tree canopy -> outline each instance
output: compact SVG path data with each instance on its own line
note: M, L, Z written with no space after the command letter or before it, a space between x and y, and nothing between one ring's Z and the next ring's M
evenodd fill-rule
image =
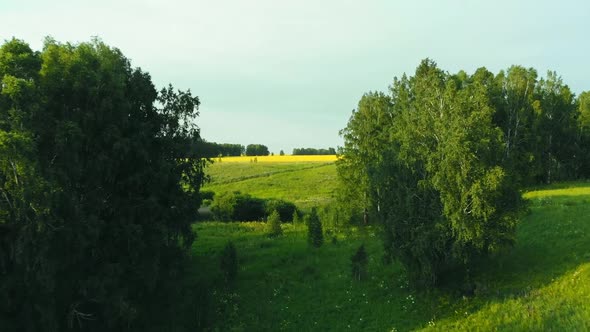
M384 226L384 242L387 255L402 262L416 282L432 285L449 269L455 266L467 266L478 257L513 244L517 217L522 205L519 189L525 185L571 179L589 175L583 164L589 150L582 141L588 137L585 127L586 93L577 99L556 73L550 71L546 77L539 79L535 70L514 66L495 75L482 67L470 76L463 71L453 74L442 71L432 60L421 61L414 75L395 78L388 93L371 92L364 95L341 133L345 142L338 165L342 188L341 196L359 211L366 211Z
M178 91L169 86L157 92L148 73L131 66L130 62L120 51L97 40L87 43L63 44L47 38L41 52L33 51L25 42L13 39L0 46L0 306L0 321L27 331L63 331L74 329L89 331L145 329L159 316L173 317L166 304L168 296L164 285L175 281L183 259L194 238L190 225L200 204L199 190L204 178L203 168L207 162L192 145L201 138L195 121L200 100L189 92Z

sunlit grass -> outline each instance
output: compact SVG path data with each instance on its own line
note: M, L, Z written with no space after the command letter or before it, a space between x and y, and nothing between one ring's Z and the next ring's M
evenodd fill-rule
M264 236L264 223L202 223L195 226L198 236L194 249L195 261L216 290L215 309L225 314L218 317L213 326L219 330L318 331L378 331L430 329L442 331L590 331L590 183L571 183L542 188L524 194L530 201L530 213L522 219L518 228L516 246L501 255L481 261L472 269L471 280L477 284L475 295L465 295L460 288L461 282L431 291L411 289L400 265L383 265L381 240L377 228L353 229L335 234L336 242L332 243L330 234L321 249L312 249L307 245L304 225L285 225L285 235L276 239ZM238 280L231 290L224 290L218 282L218 254L229 239L235 241L240 261ZM369 280L354 283L350 276L350 257L362 242L366 245L369 256Z

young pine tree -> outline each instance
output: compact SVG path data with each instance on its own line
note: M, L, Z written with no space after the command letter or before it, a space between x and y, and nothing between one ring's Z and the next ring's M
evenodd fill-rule
M283 231L281 225L281 221L279 213L275 210L273 210L273 211L268 218L267 223L267 229L268 227L267 233L269 237L277 237L283 234Z
M365 250L364 244L362 244L355 253L355 254L351 256L351 261L352 279L360 281L365 279L367 275L367 267L368 259L367 254Z
M225 280L225 281L229 283L234 281L237 275L238 267L237 252L233 242L229 241L223 250L220 261L220 267Z
M306 223L308 227L308 241L310 245L317 248L321 247L323 243L323 234L322 225L320 220L318 216L316 208L314 207L311 212L306 218Z

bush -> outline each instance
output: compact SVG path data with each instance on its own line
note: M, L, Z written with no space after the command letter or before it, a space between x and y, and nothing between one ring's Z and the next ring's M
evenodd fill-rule
M273 211L268 218L267 223L267 229L268 227L267 234L271 237L276 237L282 235L283 233L281 225L281 219L279 214L277 211Z
M292 222L295 224L299 224L301 221L301 217L300 219L299 213L296 209L293 213L292 218Z
M211 210L214 214L217 220L226 221L257 221L262 220L266 217L265 200L253 197L248 194L243 194L239 192L218 194L211 207Z
M355 253L355 254L351 256L351 261L352 279L360 281L366 279L367 275L367 267L368 259L367 254L365 250L364 244L362 244Z
M296 210L296 206L293 203L278 199L272 199L266 201L266 211L269 216L273 211L277 211L280 216L280 219L284 222L293 222L293 216Z
M214 198L215 194L213 191L203 190L205 191L200 191L200 195L201 199L206 200L210 200L211 202Z
M308 227L308 243L314 247L318 248L322 246L323 242L323 234L322 225L320 220L317 214L317 209L314 207L311 212L306 218L306 223Z
M234 281L237 275L238 267L237 251L233 243L230 240L224 248L221 255L220 262L220 268L224 278L225 282L230 283Z

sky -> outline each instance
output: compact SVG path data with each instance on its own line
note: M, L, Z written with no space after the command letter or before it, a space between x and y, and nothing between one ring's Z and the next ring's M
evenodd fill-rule
M455 72L462 69L470 73L483 66L495 72L515 64L536 68L542 76L548 70L555 70L576 94L590 89L590 41L590 1L500 0L493 1L457 0L382 1L314 0L218 0L166 1L144 0L52 0L0 0L0 42L13 37L25 40L36 50L41 50L45 35L62 42L85 42L96 36L111 46L119 48L132 62L133 66L148 71L157 88L170 84L182 90L189 89L201 99L200 116L197 121L204 139L220 143L265 144L274 154L282 150L289 154L296 147L328 148L344 144L338 133L344 127L362 95L370 91L387 91L394 77L412 73L423 58L432 58L444 71Z

